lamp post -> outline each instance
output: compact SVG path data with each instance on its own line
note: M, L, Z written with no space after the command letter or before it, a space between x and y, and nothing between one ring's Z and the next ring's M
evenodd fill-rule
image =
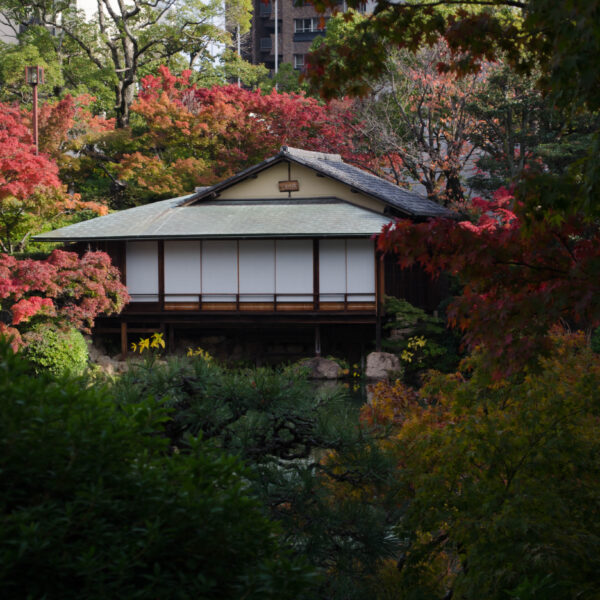
M29 66L25 68L26 82L32 86L33 92L33 136L36 155L38 154L38 92L37 87L40 83L44 84L44 71L43 67L37 66Z

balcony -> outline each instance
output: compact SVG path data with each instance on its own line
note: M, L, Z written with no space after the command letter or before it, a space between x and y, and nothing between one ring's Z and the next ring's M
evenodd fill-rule
M187 294L183 293L167 294L132 294L132 301L125 309L125 314L134 314L169 311L182 312L271 312L333 312L338 313L359 312L376 314L376 295L371 291L365 290L364 292L352 293L343 292L337 293L287 293L251 293Z
M317 36L324 36L326 32L324 30L315 31L301 32L294 33L293 40L295 42L303 42L310 41L314 40Z

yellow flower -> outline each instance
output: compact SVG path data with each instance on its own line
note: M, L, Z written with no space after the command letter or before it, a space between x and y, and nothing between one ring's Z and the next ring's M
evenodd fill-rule
M192 348L191 347L187 349L187 355L188 357L192 357L194 354L194 352Z
M131 344L131 348L133 352L136 352L137 350L137 343L133 342Z
M150 347L150 339L148 338L144 338L139 340L139 352L142 353L144 349L149 349Z
M152 340L151 347L156 348L160 347L164 349L165 347L165 342L163 338L163 333L159 332L156 332L152 334Z

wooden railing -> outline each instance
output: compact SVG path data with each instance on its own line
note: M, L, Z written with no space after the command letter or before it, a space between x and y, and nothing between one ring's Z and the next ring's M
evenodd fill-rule
M128 312L146 312L150 310L179 311L249 311L270 312L305 311L376 311L376 295L372 292L361 292L357 293L321 293L317 294L287 293L224 293L202 294L194 293L132 294L131 303L128 308Z

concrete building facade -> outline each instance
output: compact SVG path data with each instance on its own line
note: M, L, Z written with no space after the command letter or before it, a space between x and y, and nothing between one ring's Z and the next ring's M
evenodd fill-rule
M252 26L250 34L250 41L243 53L244 58L254 64L263 64L273 71L275 67L275 2L277 2L278 24L277 38L278 54L278 64L291 63L296 70L303 70L305 63L305 57L313 41L317 36L325 34L328 19L332 16L332 10L320 15L308 1L291 0L253 0L253 9ZM372 12L376 4L375 0L367 0L363 5L361 12L367 13ZM337 9L341 12L346 10L345 0L339 0Z

